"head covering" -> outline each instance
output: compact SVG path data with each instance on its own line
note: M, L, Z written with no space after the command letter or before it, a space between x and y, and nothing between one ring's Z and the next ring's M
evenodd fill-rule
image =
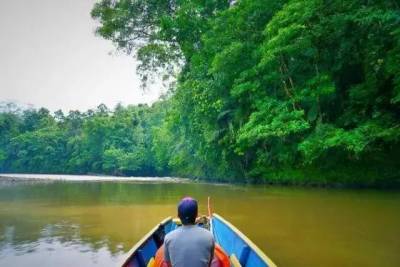
M184 197L180 202L178 205L178 216L183 224L192 224L194 223L198 213L198 205L196 200L190 197Z

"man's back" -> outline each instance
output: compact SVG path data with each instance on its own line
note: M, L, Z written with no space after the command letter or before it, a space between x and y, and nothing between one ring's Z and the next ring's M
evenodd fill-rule
M184 225L166 235L164 243L165 245L165 260L171 263L172 267L204 267L208 266L213 255L214 245L213 235L208 231L196 225Z

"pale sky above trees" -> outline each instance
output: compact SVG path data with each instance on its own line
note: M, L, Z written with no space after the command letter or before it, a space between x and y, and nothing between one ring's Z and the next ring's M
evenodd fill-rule
M7 101L14 101L21 104L32 104L36 107L45 107L53 111L60 109L66 111L72 109L84 110L97 107L101 102L112 108L119 102L126 104L150 103L156 100L162 91L159 86L155 85L144 91L140 88L140 81L136 74L135 60L131 57L117 52L112 43L94 35L96 23L90 16L90 12L95 0L14 0L12 1L0 1L0 102Z

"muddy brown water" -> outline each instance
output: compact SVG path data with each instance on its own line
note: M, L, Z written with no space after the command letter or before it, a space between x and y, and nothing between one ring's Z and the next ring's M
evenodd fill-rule
M198 199L201 213L206 213L207 196L211 197L213 210L223 216L237 227L252 240L279 266L307 267L332 266L400 266L400 191L351 190L273 187L269 186L241 186L183 183L165 183L94 182L80 181L26 182L21 183L17 182L0 183L0 266L113 266L124 257L133 244L162 219L176 214L176 204L181 197L189 195Z

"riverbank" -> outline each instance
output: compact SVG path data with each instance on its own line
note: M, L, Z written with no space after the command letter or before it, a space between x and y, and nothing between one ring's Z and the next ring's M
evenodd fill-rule
M129 177L111 176L89 175L50 174L19 174L0 174L0 182L20 182L27 181L36 182L34 181L41 182L64 181L89 182L131 182L166 183L186 183L191 181L185 178L167 177Z
M331 188L347 188L360 189L364 188L375 189L400 189L400 179L387 180L371 179L368 180L355 177L363 177L359 175L351 178L342 175L342 178L322 176L316 176L316 173L288 172L274 172L268 177L261 178L233 179L195 177L184 178L165 176L166 177L130 176L117 176L93 174L82 175L76 174L33 174L11 173L0 173L0 183L43 182L55 182L59 181L68 182L115 182L138 183L204 183L218 185L257 185L269 185L290 187Z
M326 188L339 188L360 189L364 188L375 189L400 189L400 177L394 177L389 178L383 174L379 177L377 172L372 173L370 172L359 170L346 171L340 170L324 170L326 171L311 169L291 169L287 170L274 171L266 172L269 174L244 178L231 178L197 177L190 177L191 180L198 182L216 183L245 185L246 184L258 184L282 186L295 187Z

